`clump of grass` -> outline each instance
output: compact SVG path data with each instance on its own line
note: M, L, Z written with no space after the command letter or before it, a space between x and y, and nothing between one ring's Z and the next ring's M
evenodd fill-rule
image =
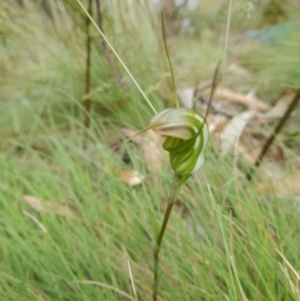
M40 6L36 6L30 1L22 8L11 4L1 3L1 12L5 26L5 44L1 44L3 77L0 83L1 99L6 101L1 103L1 112L5 112L1 120L6 119L5 126L8 133L18 130L28 128L27 115L27 107L34 111L46 112L49 106L56 106L56 113L54 117L67 115L66 112L71 111L78 115L83 103L84 87L83 83L85 63L85 33L84 24L85 18L80 9L76 10L63 1L56 4L51 2L46 13ZM164 64L159 63L162 59L157 54L160 46L154 33L155 28L150 24L150 20L142 23L145 27L141 26L127 29L130 24L130 19L117 30L111 24L117 24L114 18L116 13L123 8L120 3L113 12L110 6L104 8L103 16L107 35L120 51L123 59L129 66L135 76L144 79L139 81L142 86L153 87L149 93L158 95L156 85L160 87L165 84L160 76L163 72ZM133 110L134 105L141 110L136 119L128 118L137 124L143 120L142 115L148 112L145 105L138 102L133 104L135 97L130 102L131 96L137 93L124 73L121 75L129 84L129 91L123 92L115 87L115 81L111 74L107 60L100 45L98 33L92 28L92 41L91 92L93 96L91 107L92 114L96 111L109 112L114 120L118 119L118 108ZM141 19L139 14L142 10L140 6L130 13ZM9 125L17 115L18 123L13 130ZM152 37L142 41L146 31L150 33L152 29ZM135 43L127 43L135 36ZM115 38L114 32L118 32L118 38ZM136 7L131 5L131 10Z
M0 268L1 272L0 289L8 300L22 298L33 299L40 295L45 300L87 299L104 300L118 300L123 297L105 285L114 287L132 296L127 266L127 259L131 264L139 300L151 300L152 264L152 239L161 217L160 208L165 206L165 189L170 181L167 170L163 170L159 182L146 182L144 187L130 188L112 173L104 172L106 165L114 169L125 168L119 157L113 154L106 144L105 118L99 119L101 137L90 131L89 136L93 142L89 147L89 152L82 151L81 140L76 130L77 119L70 119L70 128L75 128L66 135L54 135L43 141L48 153L34 150L24 142L17 157L1 153L0 226L2 235ZM284 271L292 272L285 262L277 255L275 248L280 250L295 269L299 269L298 251L300 225L296 203L278 198L271 194L264 196L252 186L245 187L235 180L231 162L226 158L218 160L218 169L215 168L215 156L208 153L202 175L189 181L189 187L185 187L180 195L184 202L184 211L176 206L166 236L165 244L160 255L162 259L160 265L163 276L160 280L160 295L163 300L219 300L227 297L231 300L241 300L245 295L248 300L293 300L297 296L292 287L297 287L297 279L292 275L288 278ZM64 216L47 209L38 212L26 205L23 199L24 194L35 196L43 203L47 200L61 208L64 199L69 201L72 214ZM131 153L134 158L134 167L142 172L146 166L138 149L131 148ZM43 233L35 223L23 213L25 211L36 217L47 230L47 234ZM104 285L99 287L76 283L74 280L98 281Z

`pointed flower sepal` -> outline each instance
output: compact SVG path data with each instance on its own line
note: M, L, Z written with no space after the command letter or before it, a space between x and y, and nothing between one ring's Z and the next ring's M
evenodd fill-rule
M169 152L170 163L176 175L189 175L197 171L202 166L204 159L204 152L208 137L208 128L203 116L197 112L186 108L178 108L174 109L167 109L157 114L151 119L149 127L161 135L167 137L162 147Z

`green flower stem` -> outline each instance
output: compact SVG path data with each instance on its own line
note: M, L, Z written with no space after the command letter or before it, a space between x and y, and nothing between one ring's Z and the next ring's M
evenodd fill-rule
M161 227L159 235L157 239L156 245L154 249L154 273L153 292L153 301L156 301L157 299L158 284L159 280L158 274L159 270L158 268L159 264L159 255L161 243L166 229L171 212L174 204L174 200L170 201L169 201L165 214L162 226Z
M161 245L164 235L169 219L172 209L174 205L175 199L181 187L184 183L190 176L191 175L183 175L183 176L175 174L171 188L168 204L165 213L162 225L159 234L157 238L155 247L154 248L154 272L153 293L153 301L157 301L158 286L159 280L159 254L161 246Z

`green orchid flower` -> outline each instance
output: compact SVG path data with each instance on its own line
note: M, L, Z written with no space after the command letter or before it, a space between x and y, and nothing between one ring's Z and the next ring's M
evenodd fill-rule
M151 119L149 127L159 134L167 138L163 144L163 148L169 152L170 163L176 175L182 176L185 175L189 175L197 171L202 166L204 159L204 152L208 138L208 128L204 117L196 111L184 108L177 108L173 109L167 109L157 114Z

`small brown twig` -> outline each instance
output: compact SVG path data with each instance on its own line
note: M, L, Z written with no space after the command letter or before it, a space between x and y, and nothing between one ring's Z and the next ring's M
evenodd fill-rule
M125 84L124 84L118 71L114 62L114 58L104 39L101 36L100 38L100 42L103 49L106 57L108 61L111 71L121 89L125 90L126 89ZM98 26L103 33L104 33L103 27L102 16L101 11L100 0L96 0L97 20Z
M291 102L284 115L279 121L277 125L265 143L260 153L256 159L254 165L247 174L246 177L250 182L252 179L253 174L256 168L259 167L261 162L271 145L282 128L286 122L289 118L291 114L296 107L300 99L300 89L299 89L292 102Z
M90 18L86 17L86 64L85 85L85 94L88 95L90 91L91 87L91 35L90 31L91 23ZM84 102L85 114L84 112L85 116L84 124L87 129L90 127L90 115L89 117L90 111L91 102L90 98L87 98ZM88 0L88 11L89 15L92 15L92 0ZM85 141L84 144L85 146Z

